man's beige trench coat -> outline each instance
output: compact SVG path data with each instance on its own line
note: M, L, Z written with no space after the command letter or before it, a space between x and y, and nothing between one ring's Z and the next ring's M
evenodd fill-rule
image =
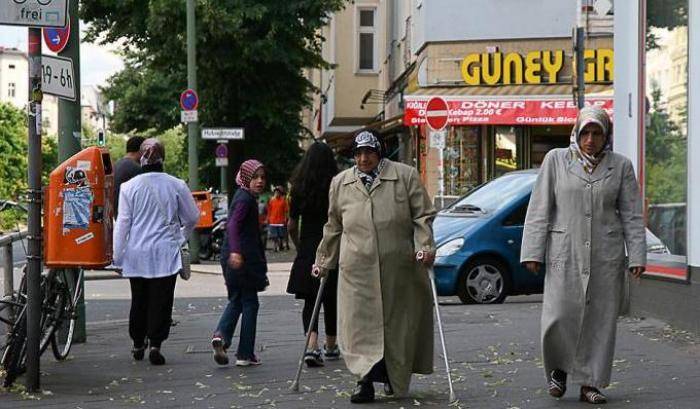
M646 242L640 193L631 162L623 156L609 151L590 176L567 148L551 150L545 158L531 197L525 222L520 261L546 262L546 270L541 328L544 363L547 376L554 368L567 372L574 382L596 387L606 387L609 383L615 344L617 318L622 297L624 277L629 267L646 265ZM625 263L625 244L629 255L628 267Z
M358 177L354 167L340 173L332 181L329 194L328 221L324 228L324 234L316 255L316 265L328 269L339 267L338 300L339 343L346 365L352 373L358 376L365 376L374 365L384 358L392 385L396 394L401 396L407 393L412 373L429 374L433 369L433 326L431 292L427 271L415 261L415 251L420 250L434 251L432 228L435 211L415 169L409 166L388 160L369 192Z

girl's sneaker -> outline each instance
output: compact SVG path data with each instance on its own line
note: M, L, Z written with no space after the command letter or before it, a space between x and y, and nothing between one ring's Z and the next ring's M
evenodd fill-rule
M229 361L223 341L220 337L214 336L211 342L213 350L213 357L215 362L220 365L228 365Z
M304 361L308 367L319 367L324 366L323 358L322 358L320 349L310 351L306 352L304 356Z
M238 358L236 361L235 365L244 367L247 366L255 366L260 365L263 363L254 355L249 359L242 359Z
M338 345L336 344L333 348L329 349L328 350L326 346L324 346L324 354L326 359L330 361L340 360L340 351Z

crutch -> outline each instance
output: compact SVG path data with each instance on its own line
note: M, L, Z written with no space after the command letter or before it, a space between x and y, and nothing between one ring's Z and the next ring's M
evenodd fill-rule
M456 398L453 387L452 382L447 352L441 318L437 293L435 285L435 275L432 265L431 267L427 267L429 278L433 301L435 309L435 314L437 319L444 360L448 379L450 392L449 399L451 403L456 401ZM423 259L425 255L423 251L419 251L416 258L419 262Z
M317 321L320 309L321 300L328 275L321 278L317 296L315 302L313 311L306 337L303 349L298 363L298 367L295 378L291 386L290 385L290 390L297 392L299 391L299 380L301 373L303 364L304 356L306 352L312 329Z

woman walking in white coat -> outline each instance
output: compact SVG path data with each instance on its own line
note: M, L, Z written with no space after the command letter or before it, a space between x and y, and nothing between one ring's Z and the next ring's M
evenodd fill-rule
M565 395L567 375L581 385L580 400L596 404L605 403L607 399L599 390L609 385L614 352L617 320L622 297L625 269L637 278L644 272L646 261L646 242L640 193L632 164L627 158L612 151L611 119L603 109L587 106L581 110L573 131L569 148L551 150L546 156L531 197L526 218L521 251L521 262L534 274L547 262L541 328L543 357L550 395L557 398ZM625 247L629 255L626 264Z
M114 265L122 268L122 276L129 278L132 297L129 320L129 334L133 341L132 355L136 361L144 358L146 348L150 346L148 357L152 365L162 365L166 363L160 349L162 342L168 338L170 329L174 294L177 274L182 268L181 247L192 232L199 217L199 211L185 182L163 172L165 153L163 145L154 137L143 141L140 148L142 173L122 185L119 198L119 211L113 235Z

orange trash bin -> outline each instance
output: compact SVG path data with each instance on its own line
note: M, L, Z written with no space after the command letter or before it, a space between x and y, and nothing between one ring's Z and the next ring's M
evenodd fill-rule
M205 229L213 227L214 223L212 194L208 191L193 191L192 195L198 208L200 212L200 216L198 221L195 227L197 229Z
M115 190L111 158L107 149L98 147L88 147L64 162L51 172L49 179L49 185L45 192L44 207L44 261L46 266L52 268L102 268L112 263L112 254L113 206Z

